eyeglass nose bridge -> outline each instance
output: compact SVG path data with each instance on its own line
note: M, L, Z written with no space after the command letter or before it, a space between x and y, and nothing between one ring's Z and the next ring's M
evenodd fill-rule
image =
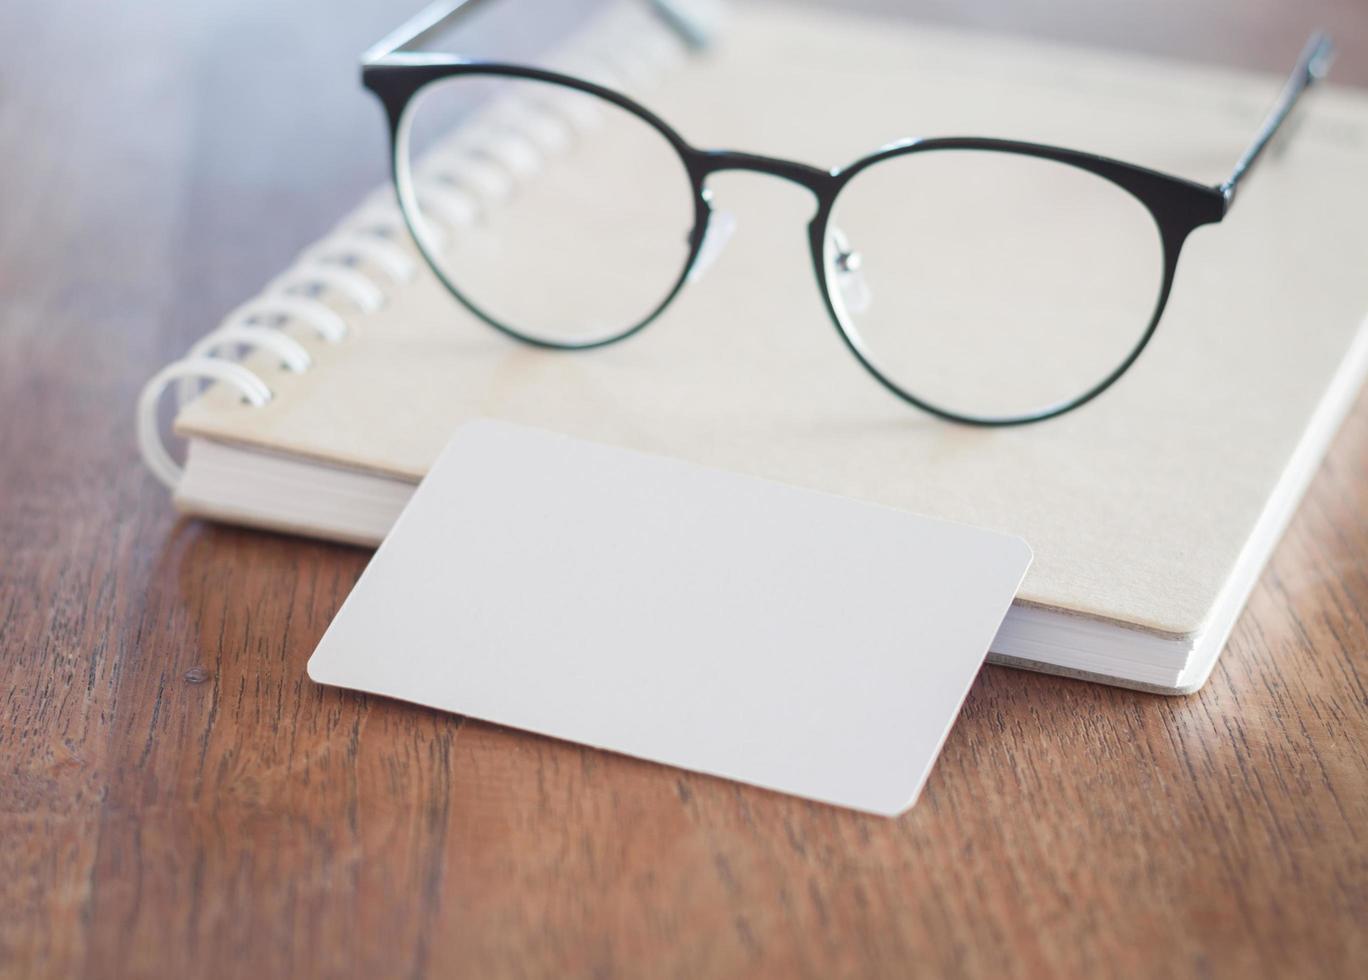
M705 185L708 177L720 172L747 172L776 177L811 191L815 199L816 208L808 227L812 236L814 261L820 264L821 248L820 243L833 200L842 182L839 172L826 170L802 162L739 151L719 149L699 150L685 145L680 147L689 174L702 203L700 215L704 224L712 213L710 198ZM704 230L701 226L696 231L701 247Z
M838 289L843 306L862 309L868 305L871 295L859 268L861 257L846 241L842 231L828 228L832 205L844 179L840 171L828 171L802 162L733 150L702 150L680 146L686 166L700 199L700 224L695 230L695 255L685 281L695 281L706 271L734 232L735 220L730 213L714 213L705 183L711 174L723 172L747 172L776 177L809 190L815 198L816 208L808 225L811 255L818 281L825 294L830 284ZM826 260L828 244L834 247L829 277ZM720 218L724 226L719 234L713 234L712 226ZM830 241L833 230L839 241ZM830 305L833 301L828 293L826 300Z
M838 179L833 173L801 162L731 150L695 150L689 155L688 166L695 182L701 186L709 175L720 172L751 172L777 177L804 187L813 193L819 202L829 198L834 191Z

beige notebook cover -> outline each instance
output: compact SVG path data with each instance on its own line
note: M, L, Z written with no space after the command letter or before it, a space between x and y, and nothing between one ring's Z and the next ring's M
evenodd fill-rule
M285 374L264 357L247 360L276 393L265 407L245 406L232 391L212 390L179 413L177 433L418 481L459 422L478 416L498 417L1021 535L1037 554L1018 601L1179 639L1202 631L1298 446L1308 453L1303 438L1318 408L1330 432L1362 375L1368 271L1368 96L1330 86L1313 93L1294 143L1259 168L1225 223L1197 230L1186 245L1166 316L1137 365L1110 390L1079 411L1043 424L989 431L940 422L890 397L849 355L821 305L805 246L812 199L800 188L760 176L719 174L710 180L715 206L737 216L737 233L711 269L641 334L619 345L584 353L547 352L511 341L473 319L426 272L391 294L381 311L362 315L335 301L352 329L344 343L311 345L315 365L304 374ZM979 135L1022 138L1091 150L1216 185L1225 178L1277 92L1281 79L969 34L832 12L747 5L733 10L715 50L680 67L640 98L696 145L735 148L838 167L883 144L908 136ZM555 164L518 196L530 209L555 206ZM183 487L179 505L192 512L216 511ZM1300 38L1288 38L1289 68Z

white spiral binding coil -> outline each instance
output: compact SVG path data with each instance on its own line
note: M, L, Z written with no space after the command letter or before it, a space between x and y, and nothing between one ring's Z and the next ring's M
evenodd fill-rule
M321 296L343 298L361 317L383 308L389 289L412 279L418 266L402 216L388 189L356 210L331 234L303 252L288 271L269 283L259 296L231 312L218 328L197 341L183 358L161 369L143 388L137 405L137 440L142 459L156 478L174 491L184 472L165 446L159 431L158 406L166 389L175 384L178 409L198 396L205 381L235 388L246 405L263 406L274 396L266 380L237 361L245 349L273 354L287 373L307 372L314 361L306 345L282 329L288 325L308 328L321 343L339 343L349 334L348 320ZM462 127L414 168L428 233L437 246L515 193L517 184L537 174L546 162L598 128L603 118L589 102L549 90L536 98L505 97ZM624 92L646 90L684 59L686 49L679 37L641 6L620 7L591 43L574 45L555 62L555 68Z
M266 404L271 398L270 388L255 374L236 362L214 357L187 358L166 366L144 386L140 396L137 411L137 436L140 453L149 470L164 484L174 490L182 475L183 470L166 449L158 431L157 406L163 392L170 384L184 380L211 380L228 384L238 389L248 403L258 406Z
M410 281L414 275L416 267L415 262L403 248L374 233L344 230L336 233L305 251L301 258L308 260L345 264L358 258L376 267L385 273L393 286Z

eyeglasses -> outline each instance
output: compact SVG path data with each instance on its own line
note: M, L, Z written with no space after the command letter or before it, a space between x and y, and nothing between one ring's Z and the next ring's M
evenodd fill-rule
M847 347L875 379L899 398L944 419L982 426L1016 425L1056 417L1097 397L1131 367L1152 337L1169 298L1181 250L1192 230L1224 219L1240 187L1306 90L1326 74L1334 51L1327 36L1314 35L1260 130L1225 182L1213 187L1098 155L1034 143L977 137L910 139L885 146L845 167L833 170L751 153L693 147L659 117L612 86L539 67L404 50L483 1L461 0L428 8L364 55L363 82L385 105L391 140L393 175L404 217L421 253L446 288L476 317L514 339L544 348L582 350L618 342L645 328L713 261L732 230L729 217L712 207L707 180L722 171L746 171L778 177L809 190L816 200L807 243L821 299ZM651 8L690 45L702 44L703 33L678 6L657 0Z

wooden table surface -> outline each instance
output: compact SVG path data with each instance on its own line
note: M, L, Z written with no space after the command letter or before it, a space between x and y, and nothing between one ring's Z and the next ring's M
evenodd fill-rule
M417 4L238 1L4 4L0 69L0 973L11 976L780 976L1030 974L1259 976L1368 975L1368 399L1361 396L1202 693L1177 700L992 667L980 675L919 806L896 822L867 817L374 698L317 687L305 677L305 660L368 558L359 550L179 520L135 453L131 407L142 382L264 282L384 175L381 116L356 83L355 54ZM1368 5L1361 0L1122 3L927 0L916 6L927 18L1282 70L1314 21L1336 29L1343 49L1337 79L1368 85Z

